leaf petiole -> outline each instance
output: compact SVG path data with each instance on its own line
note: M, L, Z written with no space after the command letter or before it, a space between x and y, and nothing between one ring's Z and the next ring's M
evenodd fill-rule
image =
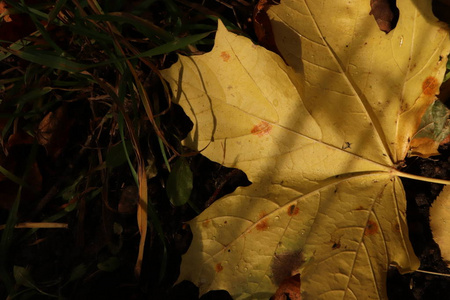
M399 177L412 179L427 182L441 184L446 185L450 185L450 180L439 179L437 178L431 178L417 175L406 173L394 169L390 172L394 175Z

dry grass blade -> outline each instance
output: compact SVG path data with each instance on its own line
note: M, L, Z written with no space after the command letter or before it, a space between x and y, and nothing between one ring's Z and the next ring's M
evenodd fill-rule
M19 223L14 226L14 228L31 228L38 229L47 228L45 229L54 228L61 228L65 229L68 228L68 224L66 223L61 223L43 222L27 222L23 223ZM4 230L6 226L7 225L0 225L0 230Z

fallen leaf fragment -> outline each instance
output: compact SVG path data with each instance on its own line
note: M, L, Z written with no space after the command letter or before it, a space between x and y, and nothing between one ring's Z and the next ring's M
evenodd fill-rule
M3 19L4 22L12 22L12 20L8 13L7 6L5 2L4 1L0 1L0 15Z
M379 28L386 33L389 33L392 29L392 23L394 18L394 14L390 6L389 0L370 0L370 4L371 8L370 14L374 17L376 22L377 22Z
M411 142L411 155L420 156L426 158L435 155L439 155L438 148L441 143L446 140L450 133L450 120L449 118L450 112L446 106L441 101L437 100L429 107L423 116L418 130Z
M450 219L450 186L445 186L439 195L430 208L430 225L435 242L438 244L441 251L441 256L447 263L450 267L450 237L449 233Z
M253 25L255 33L258 39L259 44L267 49L279 54L275 41L272 30L272 26L269 18L267 14L267 10L271 7L270 6L279 4L280 3L273 0L259 0L258 4L255 7L253 13Z
M0 40L2 40L10 42L14 42L23 38L27 36L31 33L36 30L35 26L29 15L23 13L19 14L9 15L7 5L4 1L0 1L0 15L3 15L3 21L0 20ZM6 47L10 45L7 43L0 42L0 45ZM35 1L27 1L28 5L33 3Z
M180 93L179 103L194 123L194 129L185 141L186 145L195 149L204 149L203 154L212 160L244 171L252 183L215 202L197 217L189 222L193 235L192 245L183 257L178 282L189 280L199 286L201 295L210 290L225 289L236 299L267 299L275 293L282 282L295 274L301 273L301 299L386 299L386 273L390 264L395 264L402 273L417 269L419 265L409 242L405 216L406 202L404 190L394 166L404 159L425 110L433 102L443 74L450 45L447 34L436 23L430 23L431 7L417 9L409 0L397 1L403 16L392 33L387 35L373 22L368 2L310 1L286 0L268 10L278 47L289 66L277 55L253 44L248 39L229 33L220 22L214 49L209 53L188 58L180 56L178 62L169 69L162 72L176 95ZM415 22L417 30L411 27L411 19Z
M62 152L69 139L69 133L74 121L73 119L69 117L66 105L62 105L53 112L49 112L42 120L39 125L37 133L37 140L40 145L44 146L50 157L57 158Z

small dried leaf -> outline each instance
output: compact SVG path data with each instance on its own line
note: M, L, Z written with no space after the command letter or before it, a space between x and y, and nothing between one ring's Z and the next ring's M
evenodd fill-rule
M449 116L450 114L448 108L440 101L436 101L431 105L430 105L423 116L418 130L411 142L411 148L412 152L411 155L415 155L423 157L427 157L439 154L438 149L440 144L450 133L450 123Z
M380 29L381 30L387 33L389 33L392 29L392 23L394 18L394 14L391 9L389 2L389 0L371 0L370 3L372 9L371 9L370 13L375 19Z
M36 136L39 144L45 147L49 155L54 158L58 157L61 153L69 138L69 132L74 120L68 117L67 107L64 104L57 109L53 112L49 112L42 120L39 125L37 134Z
M3 18L3 21L6 22L12 22L12 20L8 13L7 6L5 2L4 1L0 1L0 14Z

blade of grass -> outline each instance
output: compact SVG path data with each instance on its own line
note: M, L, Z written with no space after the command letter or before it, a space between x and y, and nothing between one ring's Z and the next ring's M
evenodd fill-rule
M129 153L125 143L126 142L124 132L124 124L123 115L119 113L118 117L119 131L123 147L127 160L129 166L136 184L137 186L139 183L138 176L136 170L135 170L131 161Z
M38 64L57 69L69 72L77 73L86 69L90 66L72 61L71 61L63 57L55 55L51 55L42 53L42 51L28 50L21 50L23 51L18 50L8 49L7 51L11 52L12 54L17 56L25 60Z
M23 186L19 185L15 200L9 213L8 217L0 242L0 276L2 279L9 294L13 293L13 279L8 271L8 267L9 259L8 261L10 247L12 242L15 225L17 224L18 220L18 211L20 203ZM38 148L38 144L35 142L32 147L26 164L25 171L22 177L23 182L27 178L36 157Z
M28 41L22 40L18 40L10 45L8 48L8 49L15 50L19 50L28 45L32 42ZM0 48L0 62L13 54L1 46ZM6 43L10 43L10 41L8 41L0 40L0 42Z
M0 242L0 275L9 295L13 290L13 279L8 270L8 265L9 249L11 245L13 237L14 228L18 220L17 214L20 202L21 194L22 190L22 186L19 186L14 203L9 213L8 217Z
M167 157L165 149L164 144L161 138L158 137L158 141L162 156L166 166L169 172L171 172L170 164L167 158Z
M206 33L198 34L174 40L174 41L170 42L154 48L126 58L111 59L104 62L99 63L88 66L87 69L108 65L112 63L118 62L122 62L128 60L139 58L153 57L158 55L167 54L185 48L189 45L194 44L200 41L209 35L211 32Z
M119 109L122 113L131 138L132 143L135 149L136 158L138 165L139 193L139 203L137 215L139 228L141 232L141 236L138 255L135 268L136 275L139 276L141 271L148 223L148 214L152 220L152 224L161 240L163 247L163 260L160 275L161 279L164 275L167 257L167 249L163 230L158 217L152 205L148 202L147 187L147 180L145 170L145 160L144 160L131 123L127 115L124 111L122 103L117 102ZM116 48L120 50L123 57L126 56L122 48L121 43L125 45L130 50L136 54L139 52L123 38L115 27L109 23L106 23L113 37ZM133 66L128 59L126 62L134 80L134 84L138 86L138 93L143 101L147 100L147 104L143 104L148 106L148 99L142 98L142 85ZM149 62L144 60L142 61L152 69L157 69ZM151 121L153 126L155 126L153 118ZM89 3L95 2L95 0L91 0ZM117 96L112 98L117 100ZM121 38L119 43L118 37ZM161 135L160 131L157 135ZM90 4L91 8L94 5ZM93 7L94 11L97 8Z
M138 181L138 177L136 171L133 166L128 150L126 146L126 142L124 132L124 118L121 112L118 116L119 132L124 150L127 160L129 166L136 184L138 186L139 182ZM127 72L123 79L120 83L119 88L118 98L118 102L123 103L124 103L125 93L126 95L126 88L128 79Z
M155 228L158 235L162 242L163 248L163 257L162 261L159 281L161 281L164 276L167 262L167 248L163 231L158 217L151 203L149 203L148 199L139 197L142 199L142 205L138 205L138 223L140 227L145 227L145 232L146 234L148 219L149 214L153 225ZM145 109L148 115L148 109L151 112L148 101L147 95L138 77L136 72L131 64L127 61L131 72L135 80L135 83L138 87L139 96L141 97L141 101L144 105ZM145 238L141 232L141 239L140 243L138 256L135 269L137 275L141 274L140 273L143 259L145 242ZM146 176L144 164L142 160L142 176ZM154 122L153 115L151 116L153 125L155 125ZM158 136L162 135L159 131ZM145 190L146 188L146 179L145 182Z
M101 7L97 1L95 0L87 0L88 3L91 9L97 14L104 14L104 13Z
M19 223L14 226L14 228L32 228L36 229L47 228L62 228L66 229L68 228L68 224L66 223L60 223L42 222L27 222L23 223ZM6 225L0 225L0 231L5 229L6 227Z
M13 8L15 13L22 13L29 14L31 13L36 15L42 18L43 19L47 19L48 15L47 14L36 9L26 4L22 1L18 1L4 0L9 6ZM42 5L38 5L41 7L42 7ZM37 7L39 7L38 6L34 6Z
M19 185L26 187L28 186L23 179L16 176L12 173L8 171L8 170L1 166L0 167L0 173L1 173L5 176L10 180L13 182L17 183Z
M178 5L172 0L164 0L163 2L166 7L167 11L173 16L175 17L180 15L180 9Z
M208 36L212 32L207 32L205 33L192 35L182 38L177 39L173 41L160 46L154 48L150 50L142 52L141 53L131 57L132 58L150 57L162 54L166 54L172 52L185 48L189 45L194 44Z
M111 37L103 32L100 32L92 28L86 27L88 26L84 26L78 25L83 23L83 20L81 19L76 18L74 21L76 25L69 24L67 27L71 32L79 35L85 37L89 38L97 42L111 42Z
M42 221L43 223L54 224L66 224L64 223L56 223L54 222L64 217L76 208L77 204L76 200L74 202L70 204L60 211L53 215L46 218ZM88 197L89 200L95 198L102 190L101 186L100 188L93 188L89 189L90 195L89 193ZM30 228L26 234L22 236L21 241L25 241L33 235L39 228ZM41 223L36 223L39 224L43 224Z
M131 125L126 114L123 114L129 131L132 142L135 147L136 158L138 163L139 191L139 203L137 213L138 225L141 235L138 254L135 267L135 273L138 278L140 275L142 266L146 236L148 224L148 214L152 220L152 224L161 240L163 247L163 260L161 265L160 280L164 275L167 262L167 248L164 235L160 221L151 203L148 202L147 185L147 179L145 169L145 161L140 150L139 145L135 136ZM139 87L138 91L140 98L142 95L142 84L133 66L128 59L126 62L136 85ZM117 35L113 35L116 47L121 51L123 56L126 56L117 38ZM117 30L109 22L108 25L111 31L117 33ZM124 112L122 103L118 103L119 108ZM133 48L128 43L125 43L129 48ZM154 120L152 120L152 124L154 125ZM142 97L141 100L145 101Z
M26 12L30 17L36 27L46 42L56 51L57 55L61 55L64 52L53 40L46 29L38 19L35 14L41 13L39 11L30 9L26 9ZM44 15L45 16L48 18L48 16Z
M31 91L20 97L18 99L16 103L20 105L22 105L30 101L38 98L48 93L53 90L52 89L51 87L43 87L43 88L31 90Z
M161 153L166 166L169 172L171 172L171 169L169 161L167 158L166 151L162 139L158 137L158 141ZM156 93L153 95L155 100L154 103L154 105L156 112L159 112L159 100L157 95ZM157 118L155 118L155 122L158 127L160 127L160 121L159 117Z
M86 17L91 20L102 21L119 22L126 23L132 25L140 32L145 36L153 39L157 37L167 42L174 41L174 36L168 32L159 27L155 25L151 22L147 20L131 14L123 12L112 12L112 13L101 15L91 15Z
M0 85L2 85L15 82L21 81L23 80L23 76L19 77L18 77L6 79L0 79Z
M60 56L41 53L43 51L29 50L17 50L0 48L0 50L10 53L30 62L65 71L75 73L92 68L108 65L114 62L119 62L131 59L149 57L168 53L182 49L203 39L208 36L210 32L206 33L194 35L179 39L154 48L152 49L127 58L117 58L108 60L100 63L89 65L79 63L72 61ZM0 62L2 58L0 54ZM104 37L108 37L106 34ZM6 58L7 56L2 57Z
M135 267L135 273L138 278L141 273L146 238L148 225L148 213L149 209L148 200L147 177L145 170L145 165L142 155L138 161L138 168L139 190L139 199L137 213L137 220L139 229L141 236L139 247L138 254Z
M50 23L54 20L59 13L65 5L67 1L68 0L58 0L55 5L54 7L49 14L48 17L47 21Z

